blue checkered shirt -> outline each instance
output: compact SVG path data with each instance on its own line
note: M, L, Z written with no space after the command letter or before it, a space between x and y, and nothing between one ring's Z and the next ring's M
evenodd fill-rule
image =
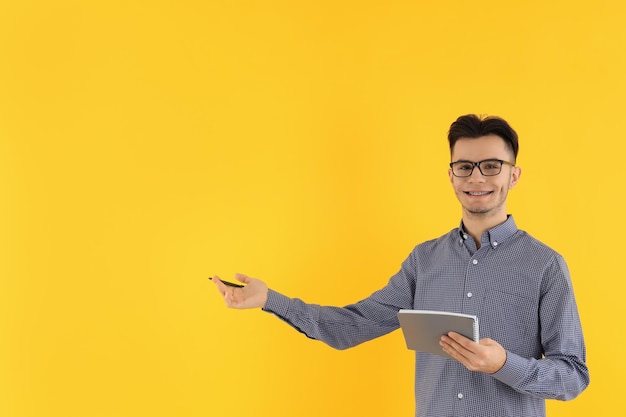
M417 417L461 417L496 416L522 417L545 416L545 399L569 400L581 393L589 383L585 346L573 290L566 263L560 255L516 226L510 215L507 221L483 234L480 249L464 231L462 225L437 239L422 243L415 248L386 286L360 302L342 307L319 306L284 296L270 289L264 310L273 313L310 338L320 340L337 349L345 349L386 334L399 328L397 313L400 309L417 309L451 311L479 316L480 338L490 338L500 343L507 352L506 364L493 375L470 371L457 361L422 352L415 353L415 396Z

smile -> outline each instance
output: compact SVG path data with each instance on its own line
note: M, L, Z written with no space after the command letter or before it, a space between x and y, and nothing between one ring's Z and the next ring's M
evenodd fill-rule
M467 195L474 196L480 196L487 195L493 193L490 191L467 191L465 192Z

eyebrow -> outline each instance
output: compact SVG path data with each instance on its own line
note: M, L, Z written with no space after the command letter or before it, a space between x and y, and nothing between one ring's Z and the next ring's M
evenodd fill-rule
M458 162L480 162L492 160L498 160L498 161L502 160L505 161L503 159L495 157L491 158L489 158L483 159L479 161L474 161L466 159L461 159L454 161L452 161L453 163Z

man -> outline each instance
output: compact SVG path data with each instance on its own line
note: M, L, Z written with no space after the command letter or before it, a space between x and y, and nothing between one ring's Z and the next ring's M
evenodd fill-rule
M214 282L229 308L261 308L275 314L311 338L320 340L338 349L345 349L398 329L397 312L401 309L441 310L478 315L482 339L478 343L453 332L441 337L440 346L455 360L416 351L415 373L416 417L463 416L507 416L516 417L545 416L545 399L571 400L590 384L584 340L572 286L565 261L559 254L518 228L506 209L507 193L519 182L521 170L516 164L518 141L517 133L501 118L464 115L452 123L448 136L451 155L449 178L462 210L461 226L436 239L419 244L403 263L399 272L391 278L386 286L360 302L343 307L323 307L287 297L269 289L262 281L237 274L237 279L247 285L241 289L227 286L216 276Z

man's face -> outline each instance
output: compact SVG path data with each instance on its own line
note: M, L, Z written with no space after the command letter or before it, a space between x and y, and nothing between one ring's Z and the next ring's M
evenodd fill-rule
M477 166L469 177L455 177L450 168L449 172L450 180L456 195L462 206L464 216L490 216L506 217L506 201L508 190L516 184L521 174L521 168L503 164L500 174L493 176L483 176ZM490 135L477 138L461 138L455 143L451 157L451 162L464 161L478 162L489 159L496 159L513 162L513 154L507 147L503 139L495 135Z

